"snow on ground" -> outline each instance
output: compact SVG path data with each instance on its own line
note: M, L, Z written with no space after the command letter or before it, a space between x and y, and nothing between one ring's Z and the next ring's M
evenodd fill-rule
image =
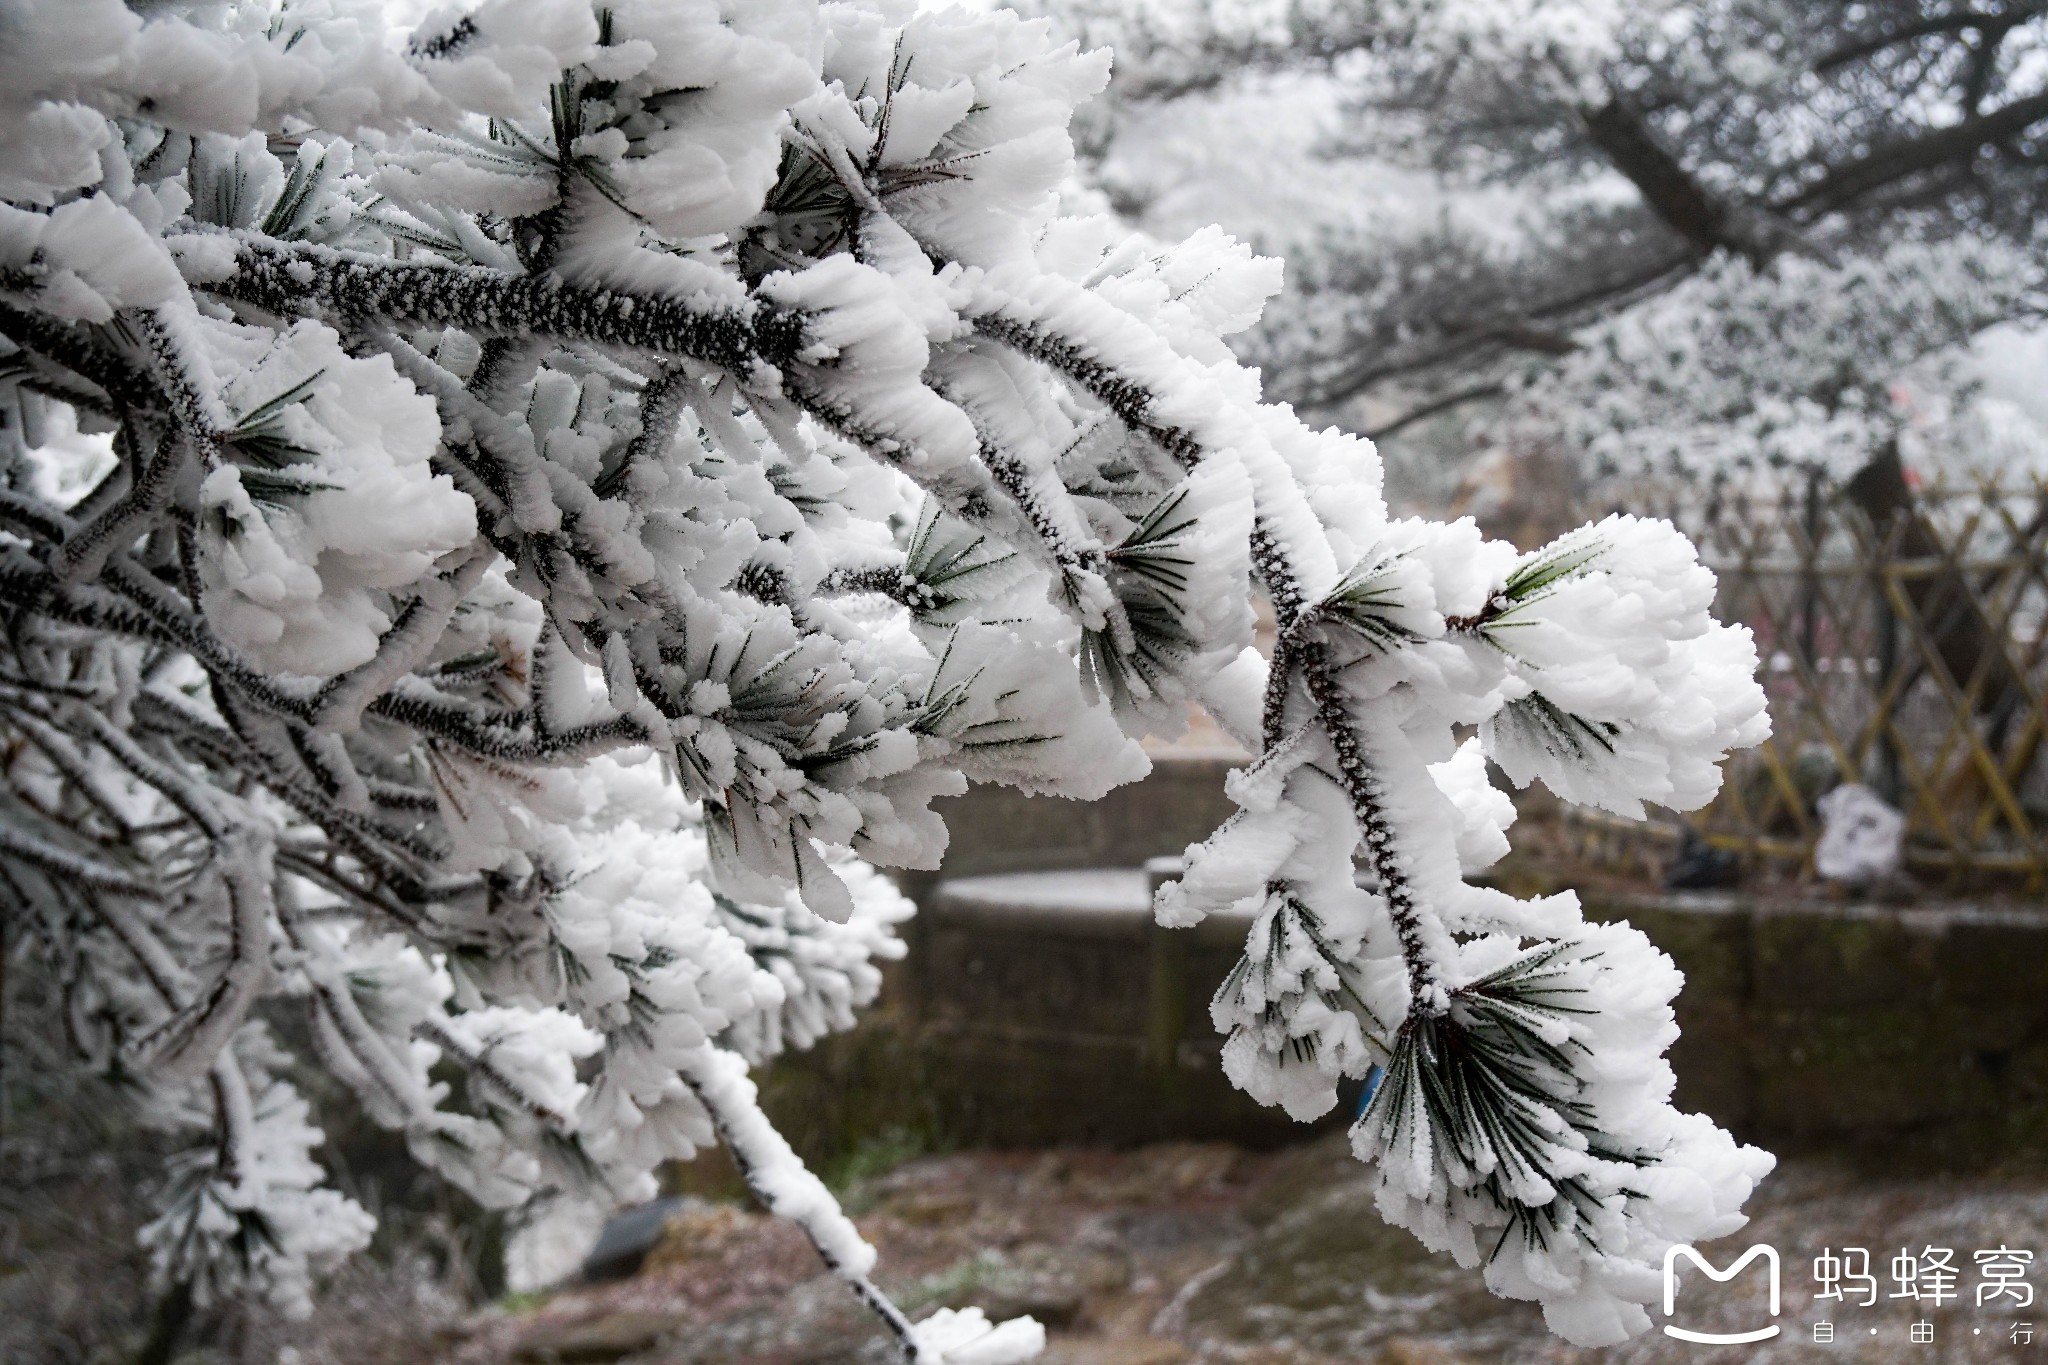
M1394 1365L1591 1365L1697 1365L1702 1348L1653 1333L1612 1351L1579 1351L1548 1335L1534 1306L1496 1299L1443 1256L1430 1256L1371 1212L1371 1178L1333 1137L1278 1153L1256 1154L1220 1144L1166 1144L1120 1154L1091 1150L957 1154L914 1160L851 1191L891 1273L887 1286L914 1316L977 1303L995 1317L1028 1311L1050 1327L1049 1365L1336 1365L1336 1361ZM1768 1348L1774 1363L2026 1360L2010 1329L2040 1310L1972 1302L1977 1248L2048 1249L2048 1176L1947 1177L1937 1180L1794 1159L1758 1192L1752 1226L1706 1250L1723 1267L1754 1241L1776 1245L1783 1267L1782 1336ZM704 1203L677 1220L638 1277L608 1286L572 1289L525 1311L494 1311L388 1342L391 1360L493 1365L546 1360L631 1360L649 1365L886 1361L888 1348L842 1287L823 1275L797 1232L755 1213ZM1891 1294L1890 1258L1929 1245L1954 1249L1962 1299L1934 1311L1884 1297L1867 1309L1850 1296L1816 1311L1812 1260L1823 1248L1868 1247L1881 1296ZM1724 1333L1769 1323L1761 1284L1746 1273L1724 1286L1690 1275L1679 1296L1685 1326ZM386 1359L359 1333L350 1338L350 1365ZM1912 1322L1934 1323L1933 1348L1910 1341ZM1812 1324L1826 1318L1835 1328L1834 1344L1814 1345ZM316 1349L301 1346L298 1365L326 1365Z
M956 900L985 904L1061 909L1148 912L1153 898L1147 874L1141 869L1105 868L1064 871L999 874L953 879L944 884L944 891Z

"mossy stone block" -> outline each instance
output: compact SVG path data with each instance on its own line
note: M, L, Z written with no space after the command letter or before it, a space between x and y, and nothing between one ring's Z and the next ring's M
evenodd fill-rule
M1752 999L1762 1009L1861 1010L1930 1005L1937 998L1938 942L1933 936L1909 931L1895 916L1793 912L1761 912L1752 919Z

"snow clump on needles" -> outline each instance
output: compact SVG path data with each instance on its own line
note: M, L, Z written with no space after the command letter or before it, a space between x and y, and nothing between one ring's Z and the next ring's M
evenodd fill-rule
M375 0L212 3L10 0L0 10L0 581L14 646L0 662L7 767L0 875L34 953L64 985L81 1065L144 1078L181 1149L145 1240L166 1282L304 1308L315 1275L368 1240L370 1216L325 1182L295 1069L317 1061L430 1167L486 1205L514 1210L541 1278L554 1229L652 1193L657 1165L722 1142L768 1208L795 1221L914 1358L995 1364L1034 1352L1043 1331L962 1311L911 1324L868 1279L875 1253L759 1112L747 1067L853 1023L910 908L873 866L936 867L947 835L930 802L981 781L1085 800L1146 773L1141 735L1173 733L1199 702L1257 756L1231 783L1239 809L1159 896L1163 924L1249 909L1247 951L1214 1006L1233 1079L1302 1119L1327 1111L1341 1079L1386 1070L1353 1140L1379 1173L1382 1211L1588 1345L1640 1333L1665 1246L1725 1234L1772 1159L1669 1105L1674 968L1633 928L1587 925L1570 893L1525 902L1464 880L1503 851L1511 808L1486 766L1625 813L1709 800L1721 757L1767 730L1748 633L1710 618L1711 577L1669 525L1618 518L1523 555L1471 526L1390 519L1372 445L1268 405L1221 338L1255 322L1281 271L1213 229L1166 246L1062 209L1073 108L1103 88L1110 62L1018 17L857 0L499 0L441 8L394 34ZM1251 649L1253 591L1276 610L1277 652Z

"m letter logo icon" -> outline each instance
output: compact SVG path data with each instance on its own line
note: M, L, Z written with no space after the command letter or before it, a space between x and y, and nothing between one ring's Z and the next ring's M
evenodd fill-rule
M1753 1245L1726 1270L1717 1270L1690 1244L1675 1244L1666 1251L1663 1264L1663 1308L1668 1318L1674 1311L1677 1286L1676 1263L1680 1256L1688 1257L1710 1280L1727 1282L1760 1256L1767 1262L1769 1273L1769 1310L1772 1317L1778 1316L1780 1309L1780 1263L1775 1247L1765 1244ZM1775 1324L1748 1332L1719 1334L1696 1332L1668 1324L1663 1329L1666 1335L1684 1341L1705 1344L1738 1344L1762 1341L1779 1335L1780 1327Z

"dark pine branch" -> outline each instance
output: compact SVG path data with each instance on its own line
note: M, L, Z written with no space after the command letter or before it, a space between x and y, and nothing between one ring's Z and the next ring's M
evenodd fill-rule
M1975 32L1988 43L2029 19L2048 10L2048 3L2022 3L1997 12L1969 10L1932 14L1910 22L1882 22L1875 31L1849 40L1817 60L1812 70L1824 75L1874 56L1888 48L1943 34Z
M2048 119L2048 91L2044 91L1959 123L1877 147L1851 161L1825 169L1807 187L1779 204L1779 208L1811 220L1907 179L1958 165L1966 165L1981 151L2022 134Z
M757 303L742 307L711 305L669 296L637 294L569 284L554 275L516 275L486 268L352 255L318 246L282 243L238 234L236 269L224 279L205 286L210 291L287 317L314 309L347 319L379 320L404 326L453 326L490 336L534 336L630 347L696 360L747 377L758 364L788 366L803 342L803 316Z

